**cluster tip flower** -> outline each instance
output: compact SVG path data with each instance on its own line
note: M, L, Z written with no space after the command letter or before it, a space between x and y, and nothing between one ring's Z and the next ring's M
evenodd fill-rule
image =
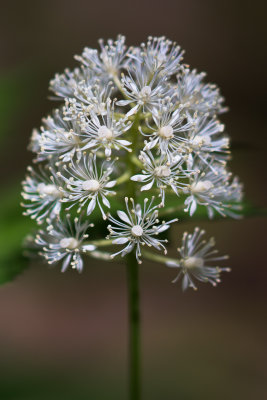
M43 227L36 234L35 244L40 254L49 264L62 263L62 272L70 266L81 272L85 255L108 260L134 252L138 264L147 257L179 269L176 280L182 279L183 288L191 287L196 288L196 281L209 282L215 286L220 280L220 273L229 269L210 266L208 262L226 259L212 256L213 240L201 242L203 232L197 228L192 235L185 233L179 250L180 258L174 262L167 258L167 239L164 232L173 224L182 219L182 209L192 217L201 209L205 209L209 218L216 216L239 218L243 191L241 182L229 171L228 163L230 155L229 139L219 118L227 110L217 85L205 83L205 74L190 69L188 65L183 63L184 52L177 44L163 37L150 37L138 47L128 47L124 36L119 34L116 40L99 40L99 50L86 47L81 55L74 57L80 64L73 70L66 69L62 74L56 74L49 84L55 99L61 100L60 106L42 121L40 129L34 129L31 138L29 148L35 155L34 166L28 168L22 191L24 213ZM108 236L104 240L102 219L106 225ZM111 246L112 250L108 253L102 250L101 246ZM175 217L167 221L161 220L164 215ZM159 257L158 252L163 252L166 262ZM96 228L92 229L92 220Z

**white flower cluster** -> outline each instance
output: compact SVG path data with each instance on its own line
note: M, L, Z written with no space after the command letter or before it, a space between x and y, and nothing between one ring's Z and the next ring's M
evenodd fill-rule
M227 167L229 156L229 140L224 131L224 126L218 119L218 115L224 112L223 99L216 85L204 83L205 74L196 71L183 64L183 51L173 42L163 37L150 38L138 47L126 47L124 36L119 35L116 40L100 41L100 50L85 48L81 56L75 57L81 64L72 71L66 69L63 74L57 74L50 84L50 89L61 103L60 107L44 120L40 129L33 132L29 148L35 153L36 168L30 167L23 183L24 213L45 226L36 236L36 243L40 248L40 252L51 264L63 260L62 271L70 265L80 271L83 267L81 253L101 255L100 245L124 245L123 249L111 254L111 258L135 251L137 261L141 263L143 245L166 253L165 238L161 235L176 219L167 222L158 220L162 212L181 207L192 217L199 207L205 207L210 218L217 214L224 216L238 217L239 204L242 197L242 187L237 178L233 178ZM184 275L183 286L195 286L186 270L195 271L192 265L197 266L197 279L218 282L219 269L215 274L204 268L202 255L195 255L197 245L196 232L183 246L188 252L183 251L182 259L176 264ZM87 229L96 218L108 219L110 223L107 227L109 234L106 240L96 238L87 241ZM114 212L118 214L119 220L115 219ZM117 209L126 207L126 212Z

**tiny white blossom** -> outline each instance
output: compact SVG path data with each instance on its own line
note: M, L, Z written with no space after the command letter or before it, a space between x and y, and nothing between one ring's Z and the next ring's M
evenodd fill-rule
M66 184L66 188L64 191L64 197L61 202L70 202L73 204L66 209L69 209L75 205L79 205L78 212L82 210L84 206L88 203L87 210L87 215L90 215L94 210L97 204L101 212L104 219L106 219L106 215L102 207L101 202L107 207L110 208L110 203L106 196L114 195L117 193L109 189L116 185L116 180L110 180L110 176L113 170L114 161L111 163L102 162L101 168L97 160L95 155L87 155L77 164L72 161L68 166L64 164L65 173L58 173L62 180L64 180Z
M232 180L232 174L219 165L210 169L209 167L198 164L194 167L199 170L193 175L190 176L190 183L184 192L189 194L185 201L186 208L185 211L189 213L191 217L194 214L198 205L206 206L209 218L213 218L216 210L216 212L225 217L226 215L236 218L241 217L235 212L241 209L239 203L242 198L242 186L236 177Z
M96 74L102 77L106 75L108 79L118 75L120 69L125 68L128 61L126 57L126 53L127 49L125 45L125 37L119 34L116 41L109 39L106 45L102 39L100 39L99 42L101 49L100 54L97 49L85 48L81 56L75 56L76 60L80 61L83 64Z
M222 268L218 266L211 266L215 262L228 259L228 256L215 256L219 252L213 249L215 244L214 238L209 239L209 241L201 240L205 232L206 231L195 228L193 234L184 233L182 240L182 246L178 250L180 257L178 260L166 261L166 266L176 268L179 270L177 277L173 280L173 284L182 278L182 289L185 290L190 287L196 290L195 280L202 282L209 282L215 287L220 281L220 275L222 271L230 272L230 268Z
M217 113L222 113L228 110L222 105L224 98L222 97L218 88L216 85L212 84L202 83L207 73L199 73L195 70L190 71L188 68L183 68L177 76L177 85L174 91L177 94L174 97L177 102L182 106L193 113L196 111L206 114L213 115Z
M96 247L93 245L87 245L82 242L88 238L87 229L94 226L87 221L82 222L82 218L76 218L72 221L69 213L64 220L58 219L53 221L47 220L48 225L46 231L40 230L36 236L35 242L41 249L39 254L47 260L48 264L53 264L61 261L62 263L61 271L64 272L70 266L80 272L83 270L83 261L81 255L81 253L88 251L93 251Z
M167 222L163 221L161 224L158 218L158 213L157 206L153 206L154 196L151 200L145 199L143 209L140 204L135 204L134 200L130 199L131 204L129 209L129 202L127 197L125 199L127 214L123 211L116 211L121 222L110 215L107 218L114 224L107 227L110 233L108 237L112 239L114 244L125 244L126 246L118 252L113 254L112 258L119 254L123 256L129 253L136 247L136 258L138 263L142 263L140 259L141 255L141 246L147 245L149 247L153 247L159 250L163 249L166 255L167 251L163 243L167 243L167 240L157 238L158 234L168 229L169 229L171 223L178 221L175 219Z
M160 71L156 71L151 78L150 73L144 67L142 63L136 62L128 71L128 75L123 74L121 79L123 95L128 99L117 101L116 105L123 106L135 104L127 114L129 116L135 114L140 108L144 111L151 111L152 107L157 105L162 98L168 97L170 90L170 84L166 83L166 78L160 75Z
M162 76L167 76L172 75L178 72L180 68L180 62L182 61L183 51L181 51L181 47L176 44L176 43L169 40L163 36L161 37L149 37L147 43L142 43L140 48L133 48L128 52L128 56L132 59L142 63L151 74L156 73L154 72L159 71Z
M94 73L89 69L82 66L81 68L76 68L72 71L65 69L63 74L56 74L54 78L50 82L49 89L57 96L56 99L61 98L63 99L75 97L81 92L81 88L87 87L88 89L94 86L96 82L96 77Z
M65 120L74 120L82 116L88 116L92 111L98 115L107 113L106 104L108 100L111 96L114 89L111 82L109 82L104 85L103 86L97 78L94 83L95 84L90 85L85 81L79 82L78 88L74 91L73 97L69 97L65 100L65 104L64 111Z
M147 126L151 131L151 133L144 133L140 127L139 131L150 140L145 142L144 150L150 150L157 146L160 154L167 154L171 160L172 153L182 152L181 143L180 139L183 134L194 127L194 122L191 118L189 122L180 108L175 108L174 104L168 99L159 103L158 106L153 108L152 111L153 125L147 120Z
M92 111L89 118L84 118L81 124L83 132L82 137L85 144L82 150L91 149L94 151L104 148L105 152L105 157L110 158L113 149L118 150L123 149L129 151L133 151L129 147L132 143L120 137L131 128L132 123L124 118L116 119L114 113L114 102L107 100L106 114L97 115Z
M41 127L40 150L36 161L41 161L46 158L57 157L64 162L70 161L76 155L78 160L81 158L81 148L82 144L81 137L81 129L77 121L65 121L62 110L55 110L52 117L50 116L43 119L43 126Z
M184 158L178 156L170 162L166 156L162 156L155 159L153 155L150 151L146 153L142 151L140 154L139 159L143 164L144 168L141 174L138 174L131 177L131 180L139 182L145 183L145 185L141 187L141 191L150 190L153 186L155 182L160 191L161 205L164 206L165 202L165 191L168 187L171 188L176 195L180 195L178 191L184 189L189 184L184 180L189 177L189 172L181 168L184 162Z
M208 165L212 168L212 164L218 162L225 164L225 160L227 159L229 152L228 150L229 146L229 138L221 133L224 131L224 125L219 122L216 118L210 118L208 114L205 114L198 117L196 115L194 119L194 124L192 124L192 129L186 130L179 139L180 141L180 151L183 153L188 155L188 165L191 166L194 164L196 159L200 159L201 163ZM187 120L190 120L189 115ZM210 163L211 159L213 163Z
M21 205L26 208L24 215L27 215L34 219L39 223L42 223L48 216L51 220L59 215L61 208L61 199L63 195L61 186L62 180L53 172L52 168L39 166L36 170L31 167L28 167L29 174L22 183L23 187L22 197L26 201Z

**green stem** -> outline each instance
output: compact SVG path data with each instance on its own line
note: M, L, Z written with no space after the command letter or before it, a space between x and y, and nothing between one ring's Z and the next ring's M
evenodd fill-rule
M138 265L134 251L130 252L126 257L128 292L129 328L129 400L140 400L141 387L140 378L140 322L139 299ZM136 158L136 153L138 145L138 139L140 134L138 130L140 116L140 112L136 114L135 119L129 133L132 144L133 154L127 153L127 163L129 167L131 177L136 173L136 165L133 161L133 157ZM127 195L135 199L136 197L135 186L134 182L129 179L127 183Z
M119 176L121 177L116 180L117 185L119 185L129 180L130 176L130 174L127 170L123 175Z
M88 256L92 257L93 258L100 259L105 261L109 261L111 262L114 260L111 258L111 254L106 252L95 250L93 251L89 251L87 252Z
M170 215L174 215L179 211L180 211L184 210L185 206L186 205L182 204L176 207L172 207L165 209L167 210L163 210L161 211L160 209L159 216L160 218L163 217Z
M100 240L88 241L87 241L82 244L87 245L94 245L98 247L103 246L108 246L112 245L112 240L106 239L98 239Z
M127 270L128 292L129 323L129 382L130 400L140 400L140 391L141 387L140 382L140 321L139 302L138 265L134 251L127 256Z
M143 165L141 161L140 161L134 154L131 158L132 163L136 165L135 166L139 168L140 169L144 168L143 167Z
M140 133L139 133L138 129L140 117L140 112L138 112L135 117L135 119L132 126L130 130L129 129L130 141L132 142L132 146L133 152L131 153L127 153L126 157L126 161L129 168L130 176L136 175L135 174L136 168L136 164L132 161L135 160L139 161L135 153L137 149L138 145L138 141ZM136 193L135 192L135 186L134 182L129 179L127 183L127 191L128 197L136 198L135 197Z
M143 250L142 252L142 256L149 260L154 261L165 264L169 261L170 262L177 262L177 260L164 256L152 253L146 250Z

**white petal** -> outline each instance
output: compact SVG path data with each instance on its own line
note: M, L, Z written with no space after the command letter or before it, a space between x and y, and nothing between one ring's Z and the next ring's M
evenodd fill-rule
M174 261L167 261L166 264L166 266L171 267L176 267L174 268L179 267L179 263Z
M92 251L96 249L96 246L88 244L89 245L86 245L82 246L82 250L87 251Z
M117 140L117 142L125 146L128 146L132 144L132 143L126 140Z
M56 204L53 209L52 213L54 214L52 215L58 215L61 209L61 203L59 202L57 203Z
M78 253L77 258L77 262L76 267L77 271L82 272L83 266L83 261L80 255Z
M103 203L106 207L110 208L110 203L106 197L104 196L102 196L102 199Z
M130 178L132 181L143 182L147 177L147 175L144 175L139 174L135 175Z
M131 102L131 100L119 100L121 101L117 101L116 104L116 105L120 106L124 106L130 104Z
M96 145L96 141L90 141L80 150L84 150L95 146Z
M131 222L129 218L125 212L123 211L119 211L121 210L117 211L117 213L120 219L130 225L131 225Z
M106 157L110 157L111 153L111 148L105 148L105 155Z
M150 190L153 185L154 181L154 178L151 182L141 188L141 191Z
M130 110L126 115L126 117L128 117L136 113L139 107L138 103L137 105Z
M106 188L111 188L115 186L116 185L116 181L111 181L106 184L105 185Z
M182 282L182 289L183 291L187 289L189 284L189 280L187 274L185 274L183 279Z
M158 142L158 138L155 139L149 142L145 145L145 150L149 150L153 148L156 144Z
M62 265L61 272L65 272L67 268L69 265L71 258L71 254L69 254L65 259Z
M197 206L197 204L195 200L193 200L190 207L190 216L192 216L196 210Z
M174 184L171 184L171 187L173 191L174 191L176 195L179 195L176 187Z
M166 225L163 225L156 231L160 233L165 231L170 228L170 225L164 224Z
M134 243L130 243L132 244L127 245L125 249L123 249L122 256L122 257L131 252L134 247Z
M115 244L123 244L129 241L129 239L127 238L120 238L113 240L112 243Z
M96 199L94 198L89 202L87 210L87 215L90 215L94 209L96 204Z
M70 154L66 153L68 154L64 155L64 157L62 159L63 162L67 162L70 161L71 157Z

